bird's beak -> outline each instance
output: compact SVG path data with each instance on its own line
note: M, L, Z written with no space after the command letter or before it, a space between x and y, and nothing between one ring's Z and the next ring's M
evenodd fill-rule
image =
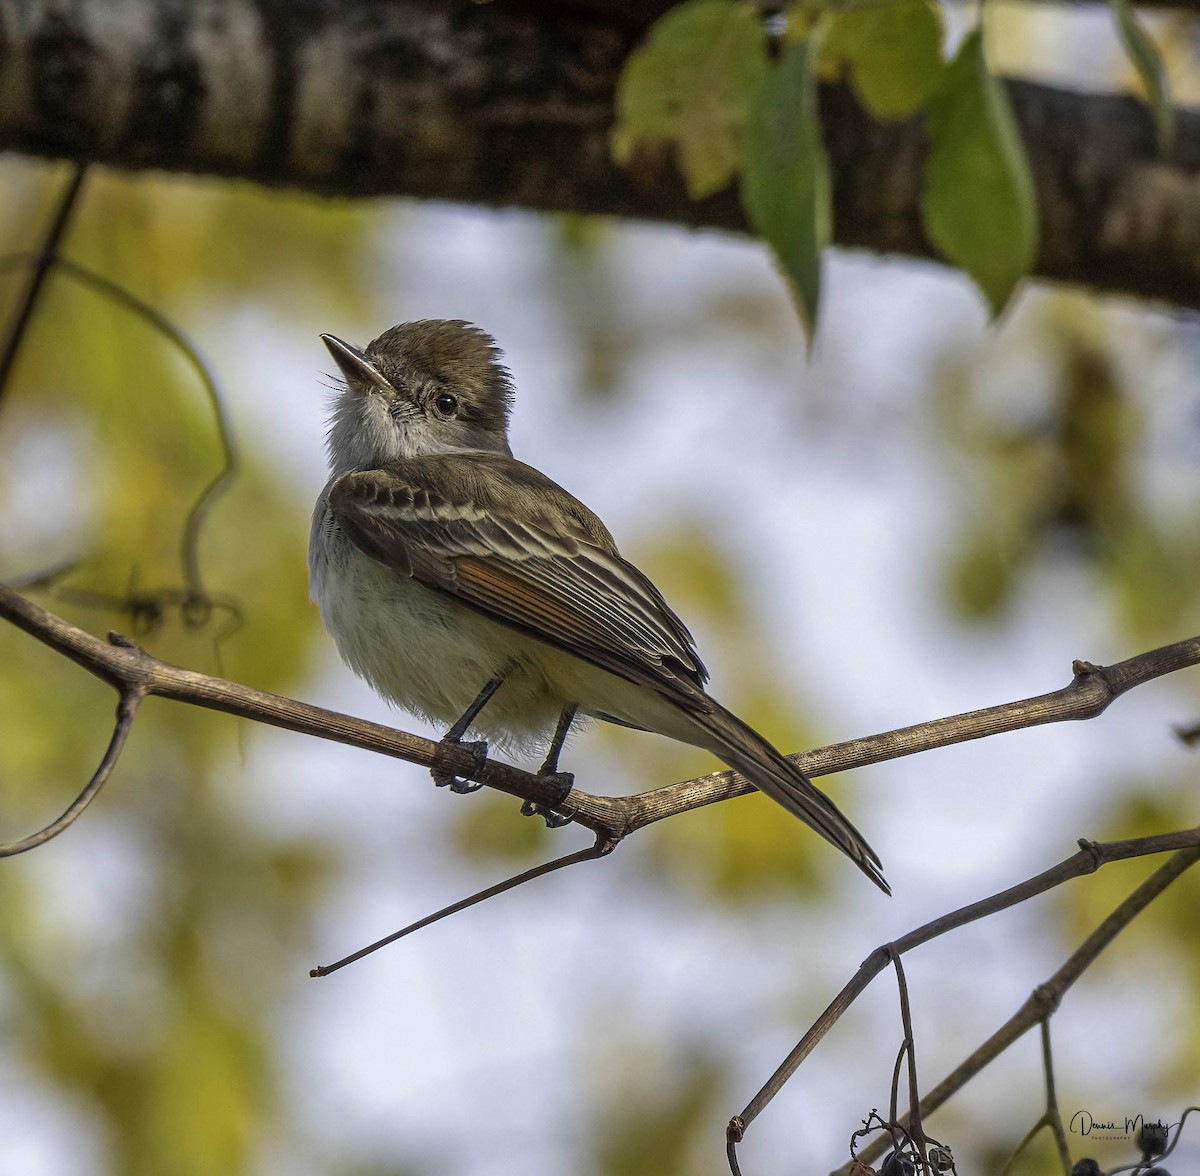
M364 392L372 388L394 392L391 385L365 355L361 351L332 334L322 333L320 337L344 376L350 389L357 391Z

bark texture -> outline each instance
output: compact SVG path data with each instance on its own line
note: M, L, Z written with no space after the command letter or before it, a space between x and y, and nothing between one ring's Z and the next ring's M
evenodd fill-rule
M44 157L94 161L118 168L209 174L348 197L395 195L486 205L613 215L740 231L746 226L733 190L696 204L688 199L670 152L643 152L628 170L613 165L608 146L615 83L627 54L666 3L589 0L556 3L456 0L0 0L0 149ZM1200 308L1200 115L1182 110L1172 158L1156 159L1150 115L1134 98L1075 93L1015 80L1008 83L1034 168L1043 227L1037 274L1100 289ZM834 168L835 238L842 245L929 258L937 257L921 229L918 205L924 138L920 119L884 125L867 118L845 86L829 85L821 95L825 136Z

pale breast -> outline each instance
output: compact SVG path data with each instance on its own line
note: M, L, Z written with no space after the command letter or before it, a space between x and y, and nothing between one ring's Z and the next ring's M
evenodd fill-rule
M533 747L548 737L566 700L556 688L549 666L557 661L554 650L368 558L343 533L322 501L314 514L309 547L310 594L344 661L388 700L437 725L448 726L464 712L490 678L511 662L516 667L479 718L478 732L511 748Z

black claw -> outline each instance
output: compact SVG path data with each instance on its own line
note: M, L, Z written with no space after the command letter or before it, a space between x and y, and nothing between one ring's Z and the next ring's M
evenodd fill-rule
M558 785L559 793L552 805L546 806L527 800L522 804L521 813L525 816L539 816L543 818L548 829L562 828L573 820L573 816L557 811L558 807L564 803L572 790L574 778L573 773L557 771L549 772L543 771L538 773L539 779Z
M452 793L462 795L469 794L484 786L479 782L463 778L451 772L434 767L429 770L436 787L448 787ZM481 771L486 762L489 749L486 741L464 741L454 738L446 737L441 742L448 746L454 746L469 752L475 760L477 766Z
M560 828L568 824L573 820L572 816L560 813L534 802L527 800L523 802L520 812L524 816L538 816L542 817L548 829Z

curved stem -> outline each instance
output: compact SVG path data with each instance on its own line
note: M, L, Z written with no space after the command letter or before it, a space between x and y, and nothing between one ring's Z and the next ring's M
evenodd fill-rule
M107 781L123 750L139 706L145 693L134 686L123 692L118 703L116 720L109 743L97 769L77 797L58 818L33 834L14 842L0 845L0 858L15 856L48 842L73 824L94 799Z

